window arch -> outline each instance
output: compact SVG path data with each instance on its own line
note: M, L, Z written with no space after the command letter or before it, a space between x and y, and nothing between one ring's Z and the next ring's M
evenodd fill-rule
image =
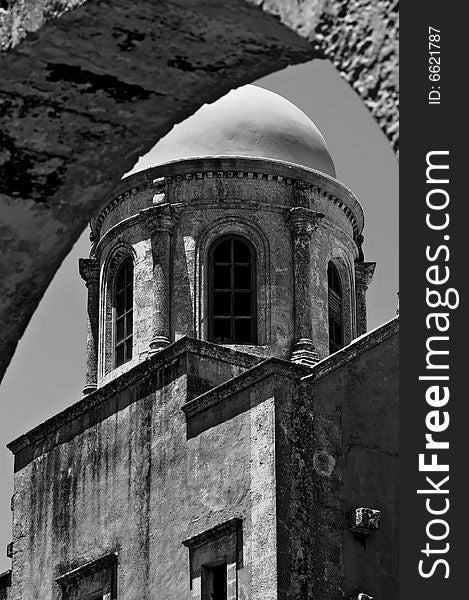
M246 344L257 344L256 277L256 258L254 248L245 238L235 235L221 237L210 246L209 255L209 276L208 280L209 288L208 298L209 308L209 340L219 343Z
M114 363L114 367L117 367L132 359L133 341L133 280L134 270L132 258L126 258L120 265L117 270L114 279L113 295Z
M331 261L328 266L328 300L329 322L329 352L332 353L341 349L344 345L344 328L342 304L343 294L343 290L342 285L338 271L334 264Z

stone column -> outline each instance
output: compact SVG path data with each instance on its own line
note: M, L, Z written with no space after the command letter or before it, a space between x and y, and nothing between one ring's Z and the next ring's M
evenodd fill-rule
M86 369L85 386L82 393L86 395L97 389L98 344L99 312L99 261L95 259L79 259L79 271L80 275L85 282L88 291L87 308L88 319L87 330Z
M324 215L304 207L295 207L290 210L287 223L292 235L293 249L294 293L294 343L291 358L291 362L313 365L319 360L313 341L311 300L312 296L311 283L311 238L313 232Z
M363 335L367 330L366 292L374 274L376 263L374 262L355 262L355 289L356 301L357 323L357 336Z
M150 350L156 352L169 344L171 339L170 328L170 307L171 241L174 228L177 220L174 207L167 203L156 205L148 209L143 210L140 214L145 218L151 237L151 243L153 263L153 276L154 304L152 330L152 338L150 344Z

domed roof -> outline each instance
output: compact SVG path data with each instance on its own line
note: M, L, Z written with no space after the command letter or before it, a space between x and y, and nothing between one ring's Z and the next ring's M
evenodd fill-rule
M187 158L223 156L243 156L281 160L311 168L335 177L335 169L325 141L319 130L306 114L280 95L253 85L245 85L229 93L212 104L202 106L197 112L182 123L177 125L144 156L138 162L131 173L137 172L164 162Z

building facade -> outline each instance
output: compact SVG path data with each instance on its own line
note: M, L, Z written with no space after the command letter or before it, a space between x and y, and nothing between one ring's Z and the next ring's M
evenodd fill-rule
M11 581L2 586L8 599L118 600L123 599L277 600L352 598L390 600L397 597L397 320L366 334L366 293L375 265L363 260L363 210L352 192L336 178L334 166L322 135L306 116L283 98L254 86L245 86L203 109L169 135L166 142L167 163L143 168L122 180L92 223L90 258L80 260L80 272L88 289L87 371L83 399L9 445L16 458Z

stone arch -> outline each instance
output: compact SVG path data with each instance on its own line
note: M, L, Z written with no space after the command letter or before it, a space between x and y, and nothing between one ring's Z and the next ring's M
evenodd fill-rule
M194 319L194 329L198 338L207 339L208 332L207 313L208 300L207 296L208 284L208 253L213 243L219 238L228 235L238 235L248 240L253 247L256 254L257 330L257 346L270 345L271 339L271 321L270 288L271 283L270 268L270 252L268 240L261 228L246 218L232 215L221 217L216 220L202 232L196 241L195 254L194 293L195 302Z
M113 306L114 284L115 278L119 268L126 259L131 258L135 268L136 254L134 248L128 243L122 240L118 240L109 250L102 266L102 272L100 286L99 319L98 354L98 380L102 379L109 373L114 370L113 357ZM122 368L128 368L128 366L122 365Z
M3 177L0 186L3 232L0 242L2 285L0 296L0 317L6 325L0 356L0 376L5 371L19 339L53 275L91 217L100 207L111 185L175 123L184 119L202 105L235 87L283 67L317 58L328 58L360 95L397 151L397 0L384 0L380 2L304 0L262 2L258 0L215 0L182 3L166 0L164 4L141 0L131 3L115 0L110 11L108 4L82 0L34 1L9 3L0 9L0 48L2 52L1 115ZM152 55L153 61L141 60Z

